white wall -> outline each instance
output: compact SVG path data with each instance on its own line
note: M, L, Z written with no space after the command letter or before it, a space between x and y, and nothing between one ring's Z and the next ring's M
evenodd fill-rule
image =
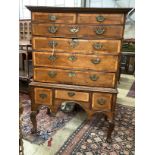
M30 11L25 7L26 5L39 6L50 6L65 7L80 7L81 5L81 0L20 0L19 18L22 19L28 19L32 18L30 16Z

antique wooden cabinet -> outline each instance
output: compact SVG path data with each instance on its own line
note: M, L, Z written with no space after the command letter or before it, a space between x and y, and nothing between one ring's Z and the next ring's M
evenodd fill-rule
M44 7L26 6L31 11L32 33L33 61L34 70L33 71L33 80L30 84L32 101L32 111L37 110L40 105L45 105L49 107L53 113L57 111L63 101L73 101L80 105L86 112L89 119L97 112L103 112L108 120L109 122L109 130L107 136L107 141L111 143L111 135L114 125L115 108L117 92L117 80L120 57L121 46L125 23L125 15L131 9L120 8L122 9L86 8L66 8Z

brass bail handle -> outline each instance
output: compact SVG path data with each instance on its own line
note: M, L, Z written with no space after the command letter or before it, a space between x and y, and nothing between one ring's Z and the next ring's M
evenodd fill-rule
M99 22L103 22L105 19L106 18L102 15L98 15L97 17L96 15L96 21Z
M97 26L95 30L96 34L100 35L104 33L105 31L104 27L103 26L99 26L98 28Z
M106 102L107 101L103 98L101 98L97 100L97 103L100 105L104 105Z
M42 100L43 99L47 98L47 95L43 93L39 94L39 96Z
M75 92L68 92L68 96L73 97L75 94Z

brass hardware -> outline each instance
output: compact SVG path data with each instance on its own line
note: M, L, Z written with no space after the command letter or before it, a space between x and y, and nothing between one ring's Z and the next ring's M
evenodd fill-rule
M96 15L96 19L98 22L102 22L106 19L101 15L98 15L97 17Z
M51 78L53 78L57 75L56 71L49 71L48 74Z
M39 96L42 100L43 99L47 98L47 94L39 94Z
M90 79L93 81L97 81L99 78L99 76L98 76L94 74L95 75L90 75Z
M96 43L94 43L93 46L96 50L98 50L102 48L103 46L103 44L98 42Z
M54 15L49 15L49 20L54 21L56 21L57 17Z
M49 60L54 61L57 59L57 56L53 55L50 55L48 58Z
M99 27L97 27L95 31L96 33L96 34L100 35L104 33L105 31L103 27L101 26Z
M72 55L68 57L68 60L72 61L72 62L77 60L77 57L73 55Z
M104 105L106 102L107 101L103 98L101 98L97 100L97 103L101 105Z
M77 39L71 39L73 40L69 41L70 47L73 48L74 48L79 45L79 43Z
M57 32L58 28L59 27L52 25L54 26L50 26L48 29L49 33L53 33L53 34Z
M91 62L94 64L98 64L102 61L98 58L94 58L96 59L91 59Z
M69 77L73 77L77 75L76 74L75 72L69 72L68 75Z
M68 92L68 96L73 97L75 94L75 92Z
M78 32L79 31L79 27L77 26L72 26L69 30L70 32L74 34Z
M50 47L55 47L59 44L57 42L53 40L54 41L49 41L49 43L48 43Z

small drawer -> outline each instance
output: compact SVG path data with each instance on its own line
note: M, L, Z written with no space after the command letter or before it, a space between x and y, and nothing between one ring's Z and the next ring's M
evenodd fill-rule
M93 93L92 100L92 109L95 110L102 110L100 111L104 110L102 111L106 110L104 111L111 110L112 98L112 94L106 93Z
M75 23L76 19L76 14L72 13L45 13L36 12L32 13L32 23L33 21L36 22L43 22L58 23L66 23L71 24Z
M35 100L35 104L52 105L52 90L51 89L41 88L34 88L34 94Z
M55 98L60 99L71 100L88 102L89 100L89 93L81 92L74 91L60 90L55 90Z
M84 24L123 24L124 22L124 15L122 14L78 14L78 18L77 20L80 25L81 23Z

